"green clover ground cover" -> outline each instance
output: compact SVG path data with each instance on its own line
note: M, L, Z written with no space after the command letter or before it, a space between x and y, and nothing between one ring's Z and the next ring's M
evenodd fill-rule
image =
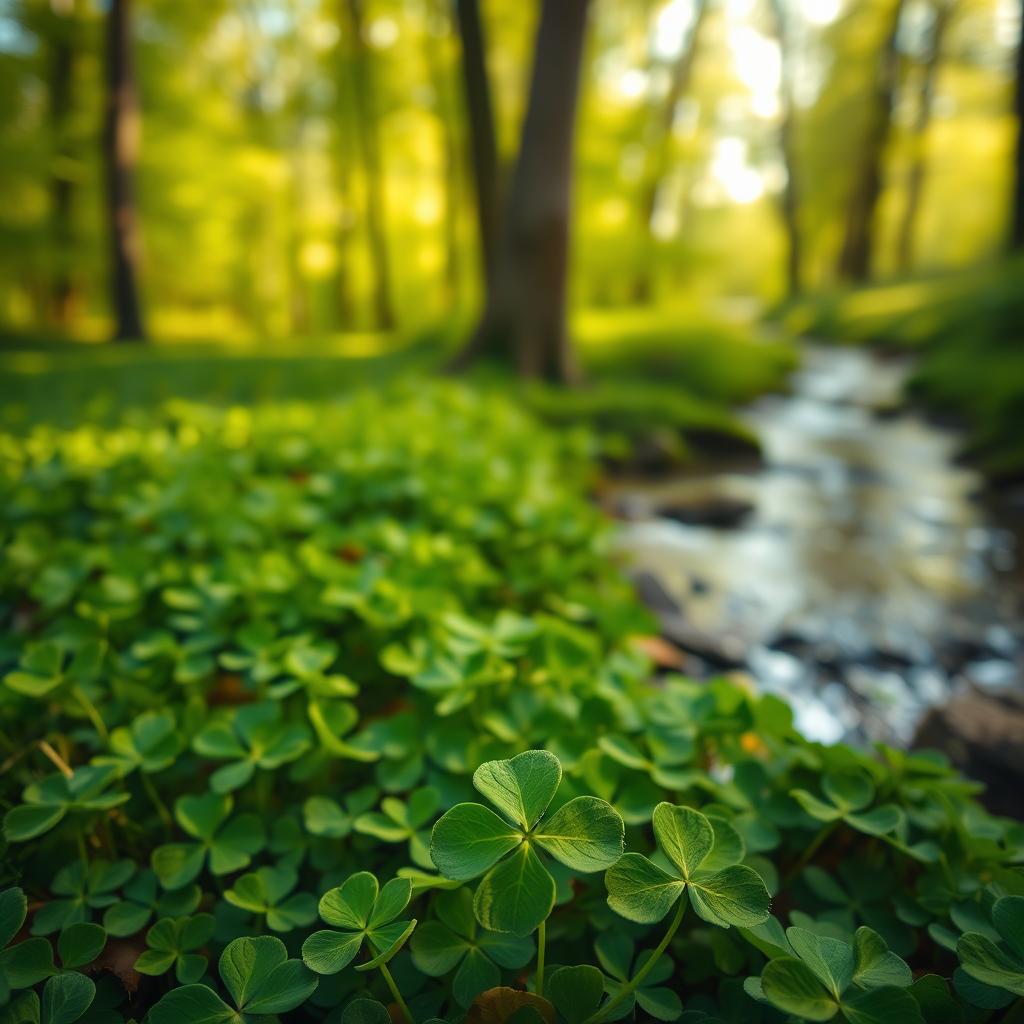
M177 403L118 425L0 436L0 799L0 1024L227 1024L233 1022L539 1021L590 1024L613 1020L927 1022L1005 1020L1024 1012L1024 827L981 810L975 789L935 755L812 745L795 733L787 705L724 679L699 685L676 675L656 680L633 638L652 629L608 553L606 529L588 499L590 438L544 431L514 406L451 384L431 383L333 403L226 409Z

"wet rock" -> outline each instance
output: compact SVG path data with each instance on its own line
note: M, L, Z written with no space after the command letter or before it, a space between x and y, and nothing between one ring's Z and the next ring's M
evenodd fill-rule
M719 529L736 529L750 516L754 509L753 504L745 500L723 496L709 496L684 503L677 502L657 508L657 515L686 525L703 526Z
M984 689L989 690L1003 689L1012 686L1020 680L1020 672L1017 665L1010 661L1002 659L991 658L984 660L967 664L964 668L964 673L971 682Z
M1020 795L1024 784L1024 697L1010 694L992 695L972 690L956 697L943 707L932 709L920 723L912 743L915 748L933 748L942 751L966 775L984 784L986 788L980 799L992 812L1019 818L1024 817L1024 801Z
M694 626L684 616L682 607L654 574L641 570L632 577L639 597L658 619L662 634L670 642L717 668L738 668L745 664L748 643L742 638L724 631L713 634Z

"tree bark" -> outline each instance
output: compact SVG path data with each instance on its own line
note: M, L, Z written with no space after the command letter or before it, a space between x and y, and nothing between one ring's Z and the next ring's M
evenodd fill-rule
M475 192L482 275L485 287L489 290L496 258L499 217L499 169L493 108L486 64L486 48L481 21L478 0L456 0L456 16L462 51L462 73L468 125L468 135Z
M114 341L144 340L146 336L138 290L138 270L140 258L140 245L135 192L135 181L139 133L139 122L131 34L131 0L111 0L107 21L107 71L106 120L104 138L107 210L111 244L111 297L115 322Z
M781 196L780 209L787 241L786 268L787 296L792 299L802 293L803 238L800 221L801 191L796 144L795 103L794 99L792 53L785 9L782 0L771 0L771 7L781 58L779 145L786 173L786 182Z
M687 39L683 40L678 54L673 64L669 89L656 119L650 147L649 170L643 181L639 205L640 225L645 238L650 238L652 221L670 164L672 133L679 103L689 90L698 53L700 36L708 9L708 0L695 0L694 20ZM633 286L633 299L639 303L650 301L653 290L650 267L646 266L639 272Z
M946 30L952 14L953 0L936 0L932 10L934 18L928 52L921 70L921 85L916 116L912 131L912 160L907 180L906 202L897 239L897 266L904 275L911 270L914 260L914 241L927 170L927 138L933 112L936 83L941 62Z
M875 212L883 189L884 157L891 130L893 108L899 75L898 30L905 0L895 0L891 9L891 19L887 27L869 107L869 121L861 146L861 154L848 202L845 235L838 266L839 277L848 282L861 283L870 277L874 245Z
M1020 42L1018 48L1016 68L1015 93L1015 111L1017 116L1018 128L1014 168L1014 182L1013 209L1010 244L1013 252L1024 252L1024 3L1022 3L1021 18L1022 25Z
M521 375L565 383L576 377L567 331L566 308L574 126L589 0L544 0L537 34L529 100L495 260L493 278L482 319L474 335L455 363L460 367L483 357L513 365Z
M364 21L363 0L346 0L352 43L352 68L356 121L364 170L365 184L367 237L374 274L373 304L377 326L385 330L393 329L396 323L391 297L390 263L387 240L386 209L380 150L378 116L370 55L364 36Z

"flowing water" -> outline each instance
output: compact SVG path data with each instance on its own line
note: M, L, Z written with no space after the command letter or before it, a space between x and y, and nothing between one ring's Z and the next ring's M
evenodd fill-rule
M977 495L982 482L976 472L955 462L960 437L900 403L909 363L859 349L810 347L787 395L764 397L745 416L764 446L764 465L749 471L722 469L648 485L622 484L614 500L626 519L619 537L650 604L660 610L667 634L693 652L688 670L707 674L729 665L747 670L763 690L782 693L794 704L799 729L813 739L908 743L923 712L968 685L995 690L1021 686L1024 640L1018 536L996 523ZM694 525L708 515L729 526Z

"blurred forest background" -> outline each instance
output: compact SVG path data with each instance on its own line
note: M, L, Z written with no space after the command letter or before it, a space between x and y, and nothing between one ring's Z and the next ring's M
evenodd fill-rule
M415 331L434 323L468 325L482 298L482 249L496 200L478 207L474 170L495 193L508 190L527 104L540 3L458 0L5 0L0 5L0 327L9 334L94 339L122 336L214 340L320 337L351 331ZM764 305L849 284L988 265L1024 237L1014 198L1021 170L1018 143L1020 0L595 0L561 5L587 15L579 78L569 298L573 310L682 309L740 298ZM542 105L570 136L574 113L556 69Z

